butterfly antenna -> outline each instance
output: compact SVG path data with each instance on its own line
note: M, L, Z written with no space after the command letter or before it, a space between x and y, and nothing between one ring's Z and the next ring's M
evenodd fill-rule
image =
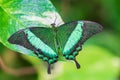
M77 69L79 69L80 68L80 64L78 63L76 59L74 59L74 61L76 65Z
M48 72L47 70L48 74L51 74L51 66L52 65L48 64Z

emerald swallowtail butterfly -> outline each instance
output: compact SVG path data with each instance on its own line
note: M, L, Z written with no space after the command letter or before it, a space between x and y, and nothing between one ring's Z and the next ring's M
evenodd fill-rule
M77 68L80 68L80 66L78 62L77 62L75 57L77 56L79 51L82 50L82 46L85 41L92 36L97 33L101 32L102 30L102 26L97 23L89 21L72 21L74 22L69 22L61 25L57 27L55 27L55 24L51 24L52 27L31 27L24 29L20 30L15 33L8 39L9 43L19 45L32 51L37 55L37 57L47 62L48 64L48 71L49 75L51 72L50 68L51 64L52 64L58 61L59 55L60 54L61 54L68 60L73 60L76 64Z

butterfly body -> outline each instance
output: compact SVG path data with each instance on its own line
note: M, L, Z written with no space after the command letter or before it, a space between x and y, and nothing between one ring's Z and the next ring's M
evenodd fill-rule
M82 50L82 45L88 38L97 33L101 31L102 29L101 25L98 24L94 22L88 21L73 21L75 22L70 22L62 25L58 27L55 27L55 23L51 24L52 27L51 28L41 27L31 27L24 29L18 31L11 36L8 40L10 43L19 45L24 47L32 51L41 59L47 62L48 64L48 73L52 73L50 71L50 65L58 61L59 55L61 55L61 54L68 60L74 60L74 61L76 64L77 68L80 68L80 66L76 60L75 58L78 54L79 51Z

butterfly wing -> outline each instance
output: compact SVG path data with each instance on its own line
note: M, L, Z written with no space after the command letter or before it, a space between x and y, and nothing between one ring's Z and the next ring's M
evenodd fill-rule
M47 61L49 65L48 66L48 71L49 75L51 73L50 69L50 65L55 62L56 62L58 57L57 52L54 36L55 33L54 32L51 28L37 27L31 27L29 28L20 30L13 34L8 40L10 43L19 45L24 47L28 49L33 51L37 56L45 61Z
M99 24L95 22L87 21L83 21L83 27L82 25L83 31L82 39L78 42L81 44L82 44L88 39L92 36L100 32L101 32L103 27Z
M45 57L45 60L52 59L56 58L55 59L56 61L57 56L55 43L54 40L55 42L54 37L54 33L51 28L37 27L31 27L29 28L20 30L13 34L8 40L10 43L19 45L24 47L35 52L38 56L39 57L43 59L43 61Z
M101 31L102 30L102 26L97 23L89 21L73 21L75 22L71 22L61 25L62 26L58 27L57 36L58 34L59 45L60 43L61 50L66 59L70 59L75 61L78 69L80 66L75 59L75 57L82 48L82 44L89 38L95 34Z
M58 55L56 53L57 53L56 44L55 44L54 31L51 28L44 28L44 27L32 27L28 29L34 34L35 34L36 37L39 38L44 44L39 45L41 46L41 49L44 49L43 53L45 53L47 57L47 55L50 56L51 58L54 57ZM43 45L46 44L47 46ZM51 47L51 50L50 50ZM33 42L31 41L31 42ZM51 50L53 50L51 51ZM53 51L55 51L53 52ZM54 53L52 54L52 53Z
M8 40L9 43L13 44L17 44L25 47L26 48L31 50L34 51L36 49L30 44L28 43L30 42L28 42L26 34L24 33L24 29L23 29L21 30L20 30L15 33L11 36L10 37Z

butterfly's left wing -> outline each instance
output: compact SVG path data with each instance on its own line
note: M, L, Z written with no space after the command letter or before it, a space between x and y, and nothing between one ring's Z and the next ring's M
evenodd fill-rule
M41 59L47 62L48 62L49 66L48 64L48 73L52 73L50 71L50 66L51 64L56 62L57 61L57 57L58 57L56 48L54 36L54 32L51 28L39 27L28 27L30 28L23 29L18 31L11 36L8 40L10 43L15 44L22 46L27 49L32 51Z
M77 62L75 58L75 57L82 48L82 44L89 38L95 34L100 32L101 30L102 32L102 26L97 23L89 21L73 21L75 22L71 22L64 24L57 28L58 29L57 32L58 39L60 47L61 50L63 55L64 55L66 59L73 60L77 63L76 64L77 68L80 68L80 66Z

